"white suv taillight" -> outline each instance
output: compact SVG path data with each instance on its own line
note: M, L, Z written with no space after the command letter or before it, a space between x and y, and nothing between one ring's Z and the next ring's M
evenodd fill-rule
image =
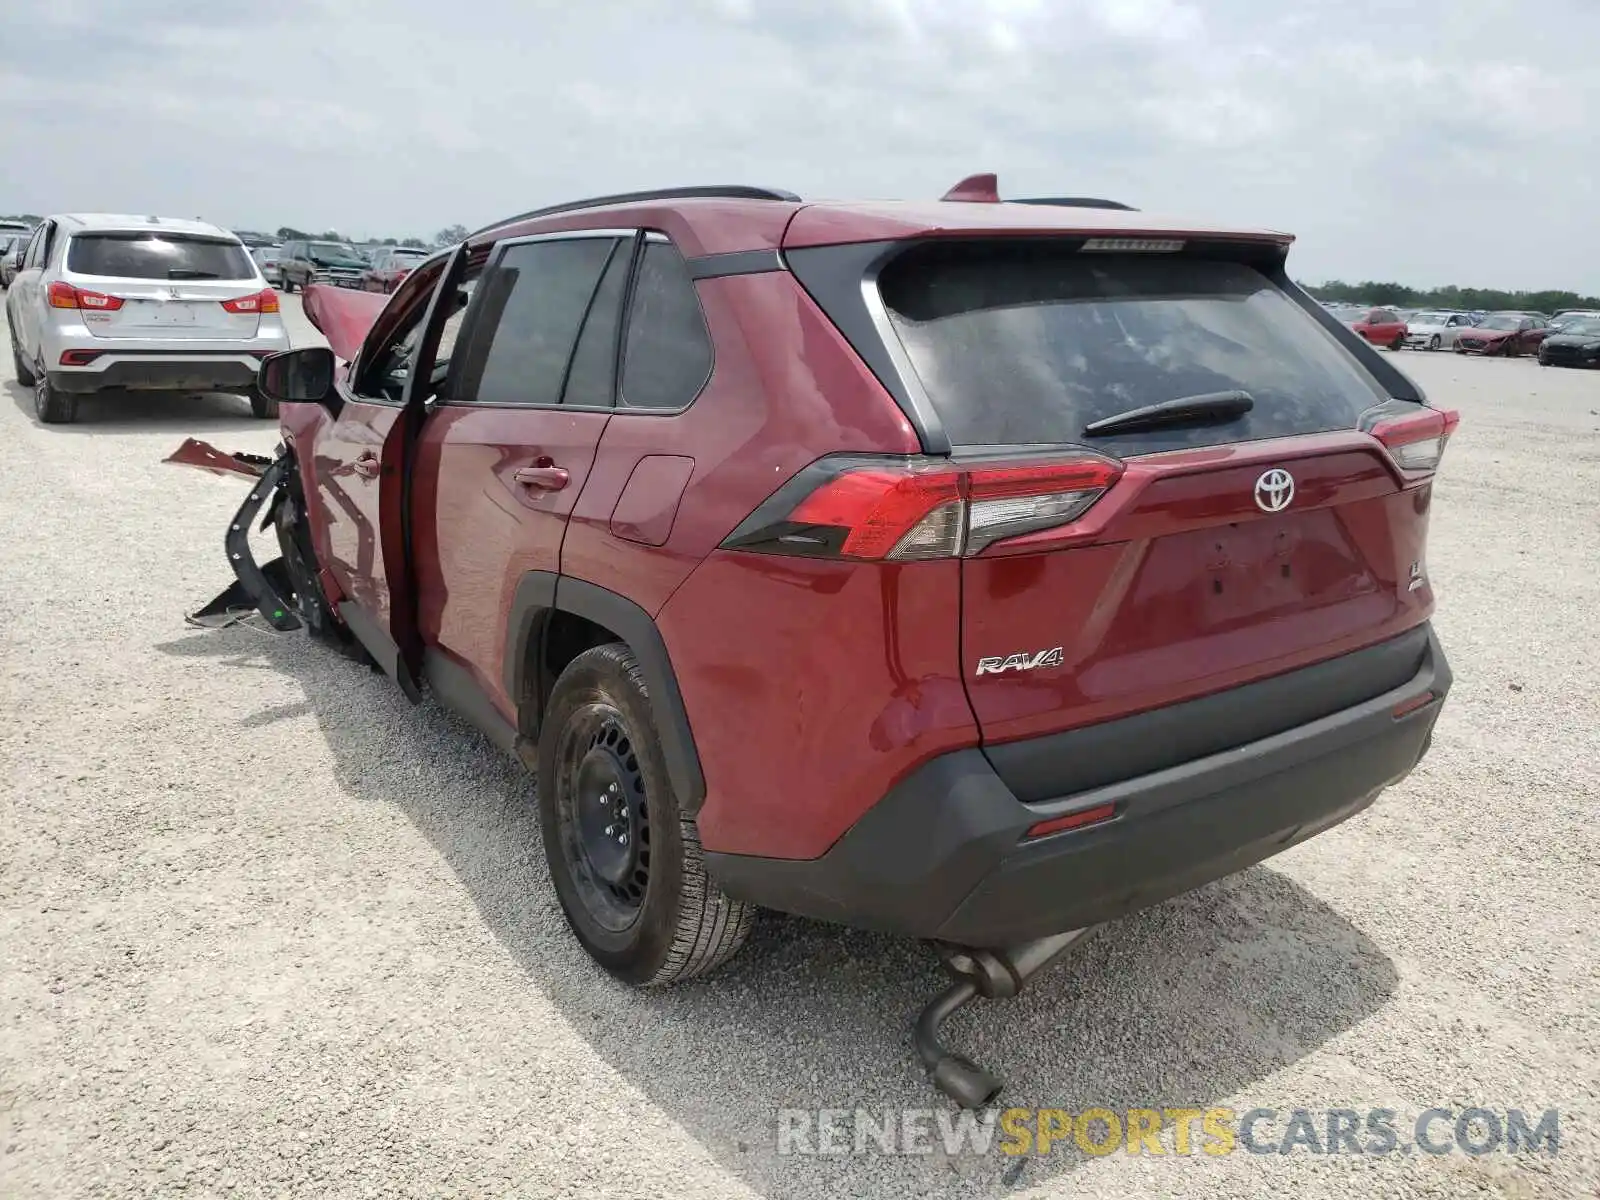
M222 308L231 314L277 313L280 309L277 293L270 287L259 292L220 302Z
M947 460L828 458L810 466L759 508L722 543L726 547L811 557L906 561L976 555L1000 540L1064 526L1081 517L1122 474L1122 464L1093 454L1045 461L956 465Z

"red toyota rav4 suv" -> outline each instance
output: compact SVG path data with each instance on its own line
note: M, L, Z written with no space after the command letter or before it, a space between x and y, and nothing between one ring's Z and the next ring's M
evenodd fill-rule
M991 1100L999 1080L938 1044L940 1021L975 995L1006 996L1089 928L1262 860L1353 815L1412 768L1426 749L1451 677L1428 621L1434 602L1423 555L1433 475L1456 420L1288 279L1286 235L1175 223L1095 200L998 201L991 177L974 177L941 202L814 203L754 188L692 188L583 201L506 220L417 266L391 299L308 287L305 306L334 347L295 350L263 366L262 386L281 403L284 449L273 461L188 445L176 458L261 476L227 538L239 581L205 613L254 604L274 625L357 643L412 696L431 693L536 768L545 857L573 934L601 965L632 984L659 984L715 968L742 944L756 905L931 940L956 979L920 1018L916 1042L938 1085L968 1105ZM270 503L284 558L257 567L241 532Z

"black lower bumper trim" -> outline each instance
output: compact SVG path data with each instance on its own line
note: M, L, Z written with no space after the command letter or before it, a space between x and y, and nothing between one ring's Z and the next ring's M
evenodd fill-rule
M248 392L256 381L258 368L256 364L214 359L188 359L176 357L159 359L139 357L114 361L98 370L48 371L47 376L52 387L65 393L86 394L115 389L166 391L216 391L238 393Z
M897 785L824 855L811 861L706 853L707 866L730 896L805 916L971 946L996 947L1114 919L1257 863L1340 822L1369 805L1383 788L1408 774L1425 751L1452 676L1431 629L1421 662L1409 679L1375 697L1256 741L1034 805L1021 802L977 748L934 758ZM1117 809L1113 820L1033 840L1025 832L1044 818L1110 803ZM1395 708L1428 692L1434 700L1396 719Z

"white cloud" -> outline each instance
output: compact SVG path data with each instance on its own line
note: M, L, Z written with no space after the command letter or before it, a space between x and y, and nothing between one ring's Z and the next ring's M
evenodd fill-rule
M500 0L280 0L259 7L142 0L135 18L115 0L11 0L0 80L0 158L7 166L0 207L36 211L90 208L199 213L236 225L332 227L394 236L483 222L565 197L679 182L753 180L820 196L936 195L970 172L996 169L1008 194L1109 194L1146 208L1296 231L1297 274L1514 286L1567 286L1600 293L1600 74L1592 66L1600 19L1595 0L1466 0L1416 11L1381 0L1205 0L699 0L672 7L642 0L593 0L586 5Z

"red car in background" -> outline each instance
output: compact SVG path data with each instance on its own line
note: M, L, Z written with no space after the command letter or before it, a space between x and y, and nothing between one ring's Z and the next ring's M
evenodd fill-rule
M1373 308L1354 314L1355 319L1346 322L1352 330L1373 345L1397 351L1403 347L1407 331L1407 324L1390 308Z
M1489 314L1477 324L1461 332L1456 342L1455 349L1457 353L1512 356L1537 353L1541 344L1551 331L1544 318L1533 314L1513 312Z
M391 293L416 265L428 257L430 252L424 249L407 247L388 247L378 253L370 266L362 273L360 286L362 290L385 293Z

